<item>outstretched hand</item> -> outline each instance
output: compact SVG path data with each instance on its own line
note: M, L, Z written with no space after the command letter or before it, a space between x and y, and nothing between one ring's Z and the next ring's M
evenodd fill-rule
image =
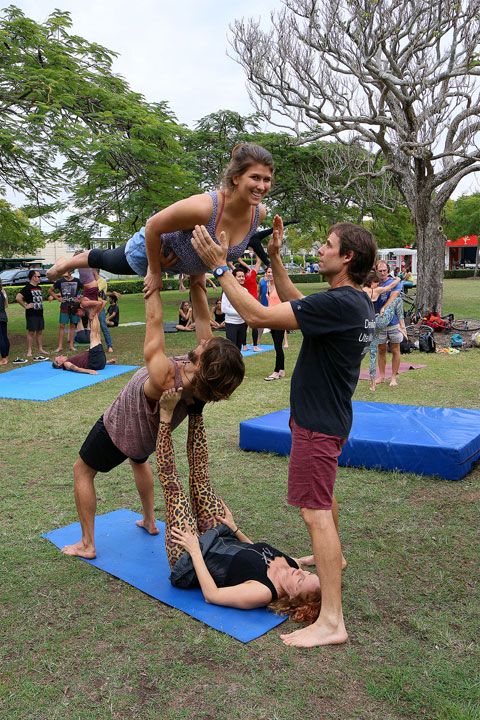
M202 261L212 270L221 265L226 265L228 246L228 241L224 232L221 232L219 238L219 245L215 243L204 226L196 225L193 231L193 236L191 241L194 248Z
M200 548L198 536L193 534L191 529L185 521L183 530L177 527L171 527L171 533L172 541L177 544L183 547L190 555Z
M282 245L283 241L284 227L282 219L279 215L275 215L273 223L273 232L271 237L268 243L267 249L269 256L275 255L279 255L280 249Z

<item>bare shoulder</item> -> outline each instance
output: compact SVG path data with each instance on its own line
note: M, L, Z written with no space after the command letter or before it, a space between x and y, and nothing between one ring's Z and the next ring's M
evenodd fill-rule
M178 230L186 230L191 229L196 225L204 225L208 223L213 211L213 201L211 197L208 193L202 193L178 201L174 203L158 213L147 221L147 225L153 226L163 233L174 232Z
M266 210L263 204L260 204L259 207L259 226L265 220L266 214Z

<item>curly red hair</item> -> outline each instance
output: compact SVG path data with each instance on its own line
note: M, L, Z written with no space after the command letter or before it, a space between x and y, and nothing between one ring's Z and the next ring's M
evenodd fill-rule
M319 589L318 592L313 592L309 593L304 596L298 596L292 599L286 596L278 599L268 605L268 609L272 610L275 614L284 615L289 615L292 620L296 622L304 622L310 624L314 622L319 616L321 605L321 593Z

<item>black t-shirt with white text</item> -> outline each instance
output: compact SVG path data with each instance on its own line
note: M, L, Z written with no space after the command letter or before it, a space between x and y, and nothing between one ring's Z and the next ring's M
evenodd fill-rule
M367 294L350 286L343 286L308 296L299 300L291 301L291 306L304 338L292 377L290 401L292 417L298 425L306 429L341 438L347 438L352 425L352 408L351 399L357 385L362 357L368 350L375 331L375 313L373 305Z
M53 288L59 292L62 298L60 309L63 312L67 312L79 294L79 290L83 290L83 283L79 280L75 278L68 280L62 277L55 281Z
M26 317L39 317L43 316L43 300L41 288L29 283L19 291L23 297L26 304L33 303L33 308L29 309L26 309Z

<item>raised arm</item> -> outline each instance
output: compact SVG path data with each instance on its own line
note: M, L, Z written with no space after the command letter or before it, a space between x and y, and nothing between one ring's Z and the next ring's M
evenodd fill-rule
M149 379L145 385L145 390L147 395L159 395L163 392L166 379L171 371L171 364L165 353L165 340L163 328L163 308L160 293L158 290L147 297L145 301L145 306L146 328L144 346L144 357L149 375Z
M303 294L297 289L290 279L281 259L280 254L280 249L283 242L283 232L284 228L282 220L280 216L276 215L274 219L274 225L272 237L268 244L268 249L277 292L282 302L304 298Z

